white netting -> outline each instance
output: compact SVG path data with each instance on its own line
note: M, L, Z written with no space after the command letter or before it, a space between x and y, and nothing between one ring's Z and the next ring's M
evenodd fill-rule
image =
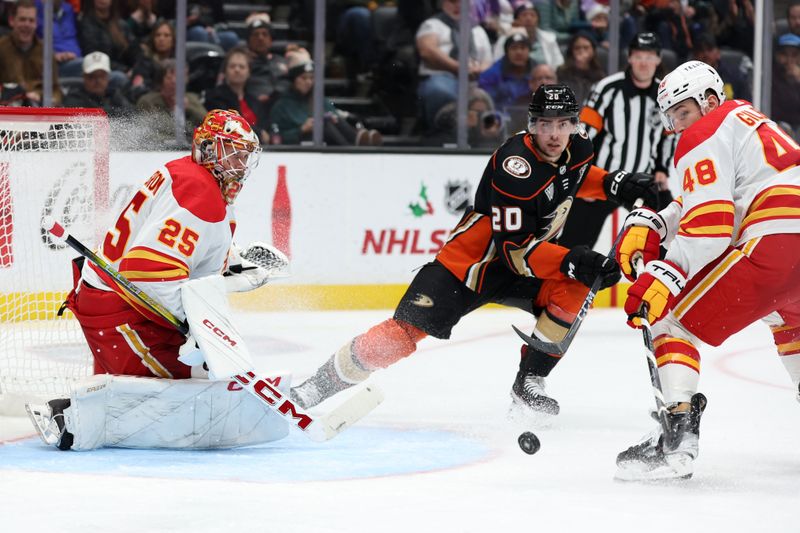
M63 222L72 234L92 247L100 231L108 193L108 124L105 116L97 113L71 114L61 110L38 110L32 115L13 114L9 109L0 113L0 411L18 410L19 400L50 399L66 392L71 381L91 373L91 358L77 322L68 310L61 319L55 315L72 285L71 259L78 254L65 246L54 244L40 228L42 217L50 215Z

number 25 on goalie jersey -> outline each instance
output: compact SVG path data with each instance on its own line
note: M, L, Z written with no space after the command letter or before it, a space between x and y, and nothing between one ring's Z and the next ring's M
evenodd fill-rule
M800 146L771 120L742 99L724 103L683 132L679 140L675 156L675 167L682 179L683 196L661 212L670 228L668 239L674 236L666 258L680 266L691 277L723 253L728 246L739 246L757 237L780 233L800 233Z
M564 277L559 267L568 250L552 242L562 229L575 197L606 199L602 184L606 171L592 165L594 155L592 143L585 134L575 134L557 162L552 163L543 159L536 148L533 136L527 132L510 137L490 158L477 189L474 211L467 214L453 232L436 259L475 292L480 292L487 269L498 260L513 274L542 279L559 279Z
M124 208L103 239L98 252L121 274L157 300L179 318L184 318L180 295L180 286L183 281L220 273L224 268L235 227L233 208L224 201L217 182L210 172L193 162L190 156L169 162L154 173ZM95 287L116 292L148 318L159 321L157 317L127 297L113 280L90 262L86 262L82 271L83 280Z

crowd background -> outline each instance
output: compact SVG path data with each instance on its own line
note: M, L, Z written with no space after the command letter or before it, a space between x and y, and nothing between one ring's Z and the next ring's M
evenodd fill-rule
M466 118L459 121L458 91L460 0L330 0L325 2L324 67L321 78L312 59L315 41L315 4L314 0L230 2L219 0L190 1L186 12L186 70L180 74L176 60L176 2L172 0L54 0L52 105L104 108L113 119L135 127L112 128L116 148L154 149L185 146L189 133L210 107L237 108L254 126L265 144L312 147L316 119L326 146L456 147L459 126L464 124L468 146L488 150L525 125L529 94L542 83L567 82L584 101L596 81L609 74L611 25L617 25L620 46L619 69L627 67L625 46L636 32L651 31L661 37L662 73L692 57L711 64L721 73L728 97L753 99L753 57L756 34L754 0L621 0L619 17L611 21L608 0L471 0L468 16L473 29L469 37ZM17 0L0 2L0 105L39 106L43 100L43 0ZM800 0L775 0L766 32L772 41L770 113L794 137L800 129ZM183 136L175 129L176 82L186 79L182 109L185 123ZM323 107L319 117L314 117L314 84L323 79Z

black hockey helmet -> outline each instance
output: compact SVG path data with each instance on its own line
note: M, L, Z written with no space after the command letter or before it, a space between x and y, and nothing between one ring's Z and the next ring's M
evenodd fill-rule
M539 87L536 92L532 95L528 110L528 119L529 131L538 118L564 117L570 117L576 124L578 121L578 116L580 109L574 93L570 87L564 84L544 84Z
M635 50L654 51L659 55L662 47L658 35L652 32L640 32L633 37L628 46L628 54Z

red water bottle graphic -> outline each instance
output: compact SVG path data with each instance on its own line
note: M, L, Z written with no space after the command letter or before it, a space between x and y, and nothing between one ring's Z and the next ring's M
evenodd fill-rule
M8 163L4 162L0 164L0 268L9 267L13 265L13 252L12 248L13 234L13 225L12 202L10 183L10 178L8 172Z
M272 205L272 243L288 257L291 257L290 237L291 229L291 204L286 177L286 165L278 165L278 177Z

